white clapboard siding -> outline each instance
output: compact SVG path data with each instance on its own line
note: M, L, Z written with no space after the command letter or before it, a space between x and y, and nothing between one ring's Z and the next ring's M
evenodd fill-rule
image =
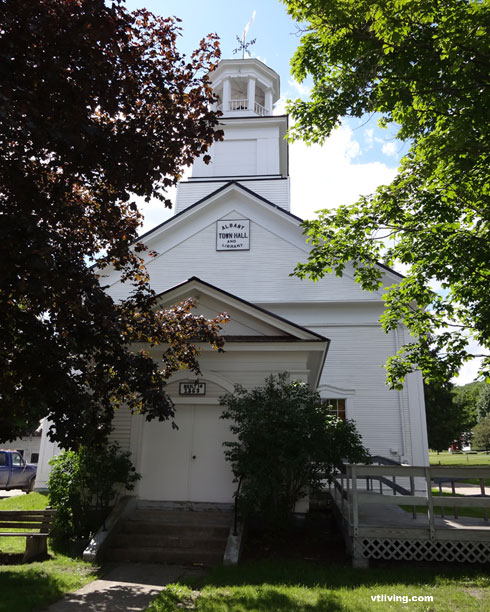
M348 403L348 417L355 420L365 443L373 454L391 457L390 449L397 450L410 461L422 459L413 456L409 425L410 421L409 406L406 392L391 391L386 384L386 373L384 367L387 358L395 352L395 339L393 333L386 334L379 325L359 325L318 326L309 329L328 337L331 341L320 384L330 385L355 391ZM404 419L402 428L401 422L402 414Z
M175 208L176 214L191 206L217 190L230 181L234 180L253 192L285 210L289 211L290 207L290 187L289 178L249 179L231 176L222 181L196 181L182 182L178 184Z
M375 300L380 298L374 293L364 292L354 281L346 276L340 278L331 274L317 283L289 276L298 262L305 259L305 252L256 223L250 223L250 242L251 246L249 251L216 251L216 225L212 224L195 234L190 241L183 242L168 251L159 251L159 256L147 263L152 287L158 294L194 276L251 302L269 303L285 301L313 302L345 300ZM116 299L124 298L129 292L129 287L117 283L107 291Z
M207 218L205 207L197 224L195 215L181 221L186 223L186 233L157 234L150 246L160 254L147 264L152 287L157 293L162 293L193 276L330 339L330 346L320 384L348 390L347 405L348 417L355 420L366 444L372 453L397 459L402 457L412 463L425 464L420 442L415 443L423 428L420 403L405 392L392 391L386 386L384 363L397 349L395 333L385 334L378 323L383 309L380 292L363 292L346 270L343 277L329 275L317 283L289 276L298 262L306 260L307 253L301 228L295 225L279 211L274 219L257 203L245 201L243 194L231 195L216 206ZM262 385L267 373L289 371L297 378L308 379L307 365L304 356L287 351L274 353L251 351L243 354L231 353L228 359L226 354L206 353L201 360L207 370L218 373L232 383L239 383L248 388ZM216 251L216 220L227 217L250 219L250 251ZM128 289L115 281L109 291L117 299L127 295ZM260 194L259 186L288 185L282 181L254 181L254 190ZM211 301L203 304L206 316L213 315ZM210 187L204 181L189 186L205 190ZM248 188L253 182L243 182Z
M113 430L109 438L110 442L117 440L121 446L121 450L126 451L130 451L131 445L131 424L132 416L130 411L127 407L123 406L116 410L113 422Z

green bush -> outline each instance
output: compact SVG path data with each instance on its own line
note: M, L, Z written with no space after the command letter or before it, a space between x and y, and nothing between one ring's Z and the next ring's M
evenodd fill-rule
M95 448L81 446L78 451L66 450L50 461L52 469L48 482L50 505L58 510L53 530L53 536L56 543L61 544L79 540L87 540L97 531L118 499L122 492L133 489L140 476L135 470L130 459L130 453L122 452L118 442Z
M259 511L268 527L280 527L286 523L294 509L295 503L303 496L320 488L322 478L344 459L354 463L369 461L369 456L352 421L344 421L330 415L328 406L322 401L318 393L312 391L302 382L290 381L287 372L267 378L264 386L248 391L237 384L234 392L220 398L220 402L225 408L222 418L231 420L230 430L236 435L236 442L226 442L225 455L231 463L236 481L243 477L239 500L242 512L247 515Z

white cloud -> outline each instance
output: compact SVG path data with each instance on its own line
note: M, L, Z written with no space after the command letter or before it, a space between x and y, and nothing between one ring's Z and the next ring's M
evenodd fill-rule
M286 113L286 107L287 97L283 96L282 95L276 103L275 103L273 111L273 115L285 115Z
M469 383L474 382L477 377L481 359L474 359L462 366L457 377L454 377L451 381L454 385L462 386Z
M143 225L139 232L140 236L163 222L174 215L174 210L176 195L176 187L172 187L167 190L166 195L174 204L172 209L165 207L164 203L156 199L152 199L150 202L146 203L143 198L135 198L139 209L144 217ZM191 168L185 167L182 176L182 180L187 180L191 175Z
M398 157L398 149L399 143L393 142L387 142L382 145L382 151L385 155L393 157Z
M312 87L308 86L293 79L289 79L288 82L289 86L293 89L296 94L303 98L305 97L309 97L312 91Z
M141 198L135 198L138 206L144 217L144 221L139 233L141 235L152 229L174 215L174 208L170 209L165 207L164 203L156 199L153 199L147 203ZM175 198L176 188L172 188L167 191L167 196L175 203Z
M463 365L458 374L458 376L453 378L451 382L460 386L474 381L478 375L478 371L482 361L482 358L473 358L472 360ZM481 346L476 340L470 338L468 349L472 354L485 354L489 352Z
M374 128L369 128L364 130L364 140L369 150L373 146L375 141L374 134Z
M317 145L306 146L303 142L296 142L290 146L291 204L291 212L303 218L312 218L317 210L355 202L360 195L370 195L379 185L391 182L396 174L396 170L380 162L353 163L360 152L360 145L354 138L352 129L342 126L333 133L323 146Z

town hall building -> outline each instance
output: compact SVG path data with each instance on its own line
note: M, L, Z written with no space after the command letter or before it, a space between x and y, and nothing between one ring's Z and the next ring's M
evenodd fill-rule
M378 322L383 311L383 290L365 293L354 280L353 270L347 267L342 278L331 274L316 283L290 275L298 262L306 261L310 247L305 240L300 218L290 213L290 180L288 171L287 116L275 116L272 110L280 95L279 75L257 59L223 59L211 77L222 115L220 122L225 139L212 145L209 165L197 158L190 179L179 182L174 216L144 235L141 241L158 255L146 261L152 289L158 294L161 307L169 306L191 296L197 304L195 312L210 317L226 311L231 319L221 330L225 338L224 354L204 345L199 359L202 372L198 379L185 370L173 376L167 389L176 407L175 421L179 429L173 429L170 422L147 421L120 408L116 414L114 435L124 449L130 450L136 469L142 476L134 493L142 500L193 502L231 503L236 488L229 464L225 461L223 443L231 439L228 423L220 418L219 398L239 384L248 389L263 385L266 376L286 371L319 392L341 418L353 419L370 453L413 465L428 465L428 457L423 385L420 373L408 374L403 391L391 390L386 386L384 364L409 337L403 326L387 334ZM104 270L101 281L115 300L126 297L132 288L121 282L116 271ZM43 467L56 449L43 437L40 462ZM400 275L382 266L384 287L400 282ZM37 485L42 487L47 472L41 465ZM323 206L320 193L317 208Z

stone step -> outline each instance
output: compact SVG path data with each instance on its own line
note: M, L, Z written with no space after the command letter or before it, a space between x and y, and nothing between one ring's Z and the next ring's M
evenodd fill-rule
M229 512L199 511L174 511L152 510L143 510L141 509L134 512L127 520L129 521L150 523L151 522L163 524L196 525L208 525L210 526L231 525L233 518L233 514Z
M173 534L163 535L131 533L133 534L122 533L115 535L112 541L112 546L116 548L135 548L140 546L143 548L170 548L186 550L193 549L206 549L214 551L223 551L226 544L228 533L220 537L213 537L206 534L200 537L194 537L190 535L182 534L177 535Z
M147 548L143 547L131 548L127 548L111 547L107 552L104 560L122 562L140 562L151 563L182 564L217 565L222 563L223 555L223 551L213 551L198 549L189 550L178 548Z
M231 525L221 525L215 526L167 524L163 523L151 522L122 521L119 532L125 534L134 534L162 536L186 536L198 538L204 537L221 538L227 538Z
M137 509L133 514L122 521L105 554L105 559L110 561L159 563L216 565L222 562L228 536L233 520L233 513L226 511L204 511L153 509Z

